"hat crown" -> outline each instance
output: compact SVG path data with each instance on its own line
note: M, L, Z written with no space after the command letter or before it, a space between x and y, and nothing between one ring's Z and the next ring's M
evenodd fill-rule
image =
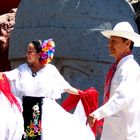
M116 25L113 30L117 31L121 31L134 32L134 30L131 25L127 22L121 22L117 24Z
M125 38L130 40L134 42L134 46L136 47L140 47L140 35L134 31L133 27L126 21L122 21L124 22L121 22L117 24L116 25L113 29L114 30L108 30L100 32L106 37L109 38L112 36L116 36Z

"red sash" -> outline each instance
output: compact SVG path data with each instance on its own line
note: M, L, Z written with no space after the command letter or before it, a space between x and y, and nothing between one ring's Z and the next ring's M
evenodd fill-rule
M2 92L11 104L15 104L18 108L20 112L22 111L21 107L19 103L12 92L11 91L9 82L5 74L2 74L3 79L0 80L0 91L2 91Z
M85 90L80 90L78 91L79 95L80 96L72 94L71 94L63 101L61 105L66 111L70 111L74 108L75 108L79 101L80 99L82 103L82 105L83 105L86 116L87 116L91 113L98 108L98 92L95 88L91 87L92 88L89 88ZM96 132L101 130L97 129L100 127L98 127L99 123L97 121L94 126L91 129L96 136Z

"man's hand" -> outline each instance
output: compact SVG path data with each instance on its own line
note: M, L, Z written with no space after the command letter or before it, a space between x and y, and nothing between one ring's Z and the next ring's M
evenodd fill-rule
M96 120L96 118L93 114L89 114L89 116L87 118L87 125L88 123L90 127L93 127Z

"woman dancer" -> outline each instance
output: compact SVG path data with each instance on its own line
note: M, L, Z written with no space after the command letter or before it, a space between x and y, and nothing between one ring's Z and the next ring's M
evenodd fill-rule
M64 139L70 140L74 139L75 140L94 140L94 135L89 127L89 129L77 119L72 115L64 110L55 100L61 98L61 94L65 92L72 94L78 95L78 90L72 87L62 76L59 72L54 65L48 63L52 60L55 48L54 41L51 39L42 41L38 40L34 40L29 43L27 49L26 53L26 57L27 63L21 65L17 68L9 72L4 72L11 81L12 88L15 94L20 97L23 101L23 113L24 121L25 135L24 136L26 140L34 139L35 140L66 140Z

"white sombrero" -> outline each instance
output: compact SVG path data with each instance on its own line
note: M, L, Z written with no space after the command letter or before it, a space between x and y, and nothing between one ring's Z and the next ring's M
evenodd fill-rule
M134 42L134 46L136 47L140 47L140 35L138 33L134 32L134 30L132 26L127 22L121 22L117 24L116 25L113 30L108 30L100 32L105 36L105 37L110 38L110 36L117 36L125 38L130 40Z

